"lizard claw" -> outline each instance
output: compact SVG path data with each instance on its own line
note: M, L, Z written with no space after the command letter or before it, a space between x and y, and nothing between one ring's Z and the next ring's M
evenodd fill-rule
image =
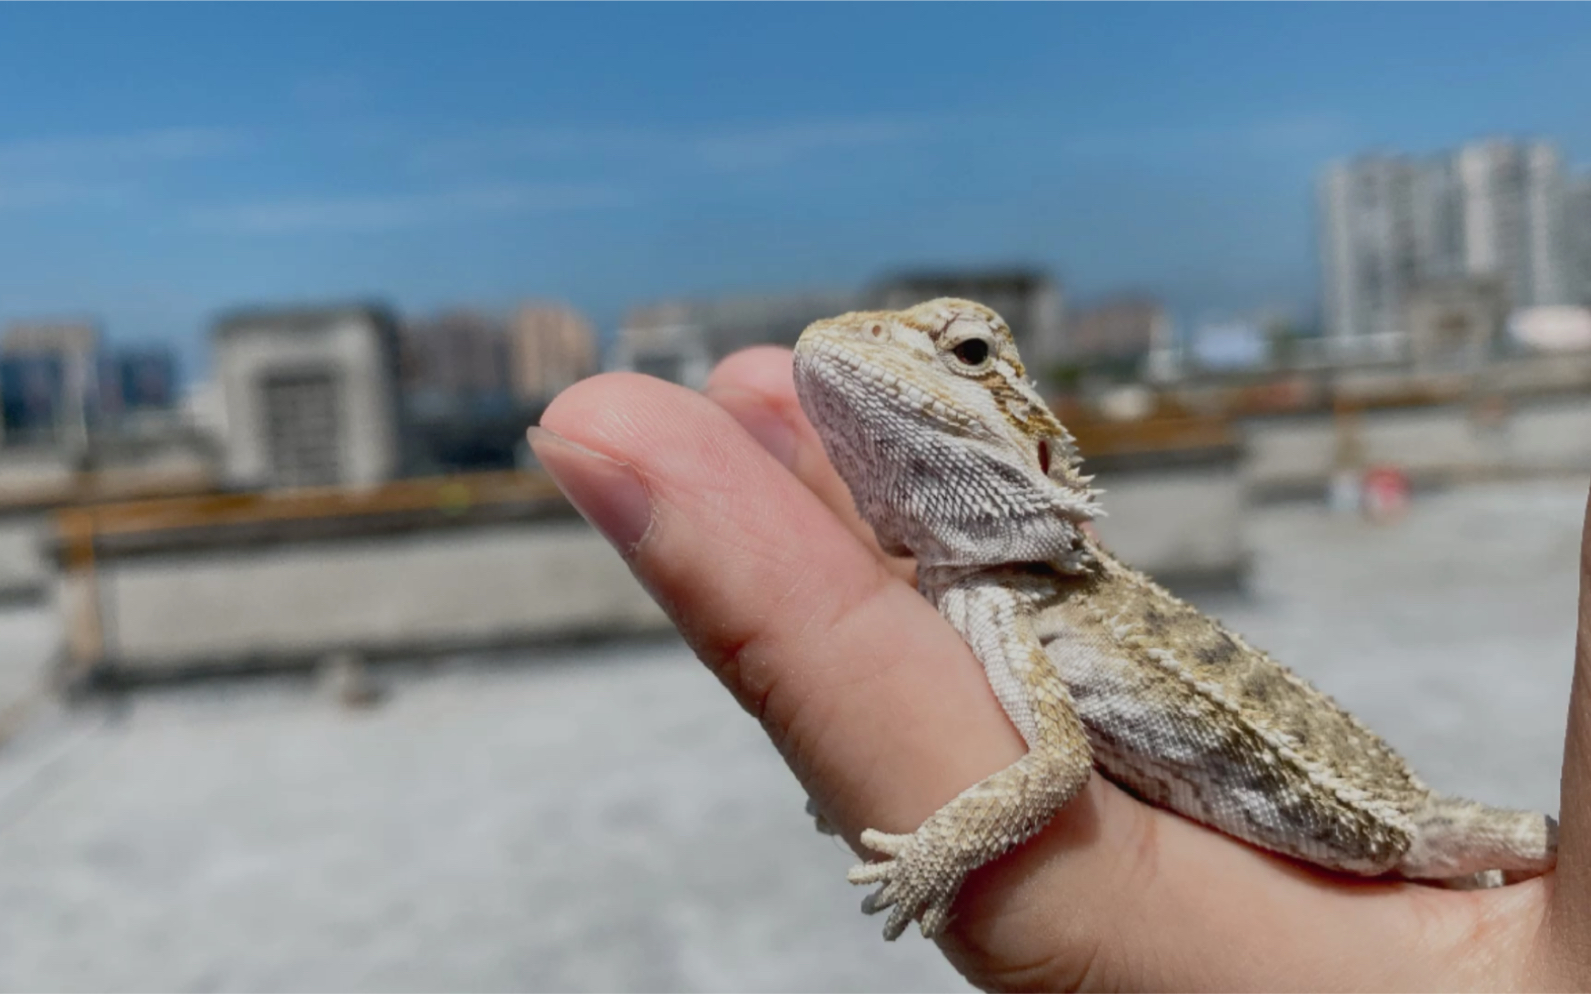
M897 939L913 919L919 920L924 937L932 938L943 930L949 919L949 907L960 881L956 879L950 887L933 871L936 861L929 858L915 834L893 835L867 829L861 836L861 842L868 848L892 857L882 861L860 864L848 871L847 878L853 885L883 884L878 890L864 898L861 910L869 915L891 908L884 930L885 939Z

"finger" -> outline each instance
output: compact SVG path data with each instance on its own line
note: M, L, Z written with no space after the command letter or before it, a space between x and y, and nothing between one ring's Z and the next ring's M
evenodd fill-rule
M1024 749L965 644L912 589L894 579L824 504L713 403L686 390L636 376L603 376L578 384L552 404L542 422L597 456L542 438L536 452L573 499L616 543L701 656L763 723L809 791L854 845L860 828L906 833L961 790L1016 760ZM1496 986L1496 971L1529 946L1530 911L1542 902L1539 882L1492 894L1452 894L1411 886L1342 884L1289 865L1130 799L1098 778L1037 840L970 880L945 945L960 968L987 986L1267 987L1330 986Z
M907 832L961 788L1021 755L1020 738L998 715L965 703L983 697L996 708L991 692L959 639L944 639L943 621L923 599L885 570L880 561L801 481L785 470L722 409L700 395L645 377L618 374L591 378L566 391L546 410L541 424L604 458L599 460L545 439L534 442L537 455L569 495L626 555L633 570L668 612L694 649L762 723L830 820L854 841L862 826ZM891 769L911 770L908 776L881 775ZM634 522L638 504L646 521Z
M1591 949L1584 938L1591 934L1591 502L1588 502L1580 555L1580 589L1575 666L1571 689L1560 802L1559 855L1549 921L1548 941L1555 955L1549 958L1563 974L1546 978L1556 986L1579 989L1591 982Z
M872 530L859 516L850 492L829 461L817 433L802 410L794 389L791 350L763 345L734 353L719 363L710 376L704 393L727 412L778 461L796 475L856 537L878 553L895 575L915 584L915 564L910 558L889 556L880 549Z

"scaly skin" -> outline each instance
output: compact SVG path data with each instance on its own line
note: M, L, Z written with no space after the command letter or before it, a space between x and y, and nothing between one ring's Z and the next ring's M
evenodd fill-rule
M1556 824L1544 814L1497 809L1431 792L1390 747L1326 696L1236 635L1113 558L1081 528L1099 512L1097 493L1079 471L1075 442L1030 384L1005 321L987 307L965 300L939 299L900 312L857 312L812 324L796 345L797 392L832 461L886 552L916 556L920 588L970 645L1029 752L1021 760L964 791L907 836L865 831L863 845L889 858L852 869L852 883L881 885L864 906L869 912L891 909L884 935L895 939L913 919L929 937L945 929L956 894L969 873L1036 834L1086 783L1094 768L1142 799L1266 849L1333 870L1476 886L1542 874L1555 863Z

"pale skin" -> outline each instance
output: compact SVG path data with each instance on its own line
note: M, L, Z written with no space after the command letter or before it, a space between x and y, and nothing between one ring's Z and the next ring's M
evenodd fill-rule
M1025 749L963 640L914 589L911 562L884 556L854 509L794 395L788 351L761 347L729 357L715 370L705 396L648 378L620 373L595 377L564 392L541 420L556 435L535 438L536 451L580 509L607 534L705 662L764 727L808 793L856 851L863 828L908 833L959 791L1018 759ZM1298 866L1136 801L1098 776L1037 838L968 878L939 945L977 986L1001 989L1582 989L1591 984L1591 546L1582 546L1580 629L1564 770L1558 869L1544 877L1496 890L1464 892L1350 880Z

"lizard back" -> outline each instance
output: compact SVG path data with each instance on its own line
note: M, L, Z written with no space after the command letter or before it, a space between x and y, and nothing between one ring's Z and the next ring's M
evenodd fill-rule
M1415 817L1430 793L1395 751L1326 695L1235 634L1095 546L1098 567L1081 576L1056 575L1050 596L1039 606L1037 626L1048 655L1071 692L1088 731L1099 770L1144 800L1271 850L1347 871L1374 874L1392 869L1413 841Z

